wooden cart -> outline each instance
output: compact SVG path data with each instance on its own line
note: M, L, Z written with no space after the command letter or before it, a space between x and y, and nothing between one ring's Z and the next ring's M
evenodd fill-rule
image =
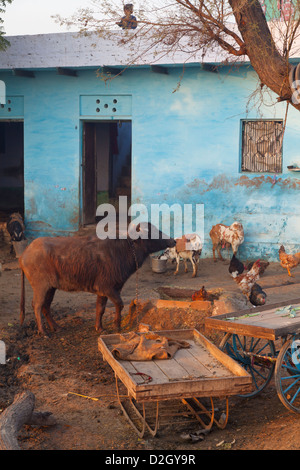
M252 392L240 395L247 397L255 396L263 390L270 381L274 373L276 390L281 401L288 409L296 413L300 413L300 299L295 299L288 304L284 302L237 312L210 317L205 320L205 328L223 331L226 333L219 346L221 350L225 352L239 363L251 374L253 381Z
M98 342L99 350L115 372L117 391L120 405L125 415L139 436L142 437L147 429L154 437L162 421L162 411L163 405L175 402L186 409L171 414L176 416L189 414L206 429L210 429L214 423L221 428L225 428L227 423L229 410L228 397L249 391L252 383L251 376L234 360L229 357L196 330L183 330L159 331L154 332L159 335L182 341L187 341L191 346L187 349L179 349L172 359L144 361L133 361L117 360L111 352L116 344L120 343L120 335L112 335L100 336ZM226 402L225 412L218 419L215 412L214 401L218 397L222 397ZM127 390L127 394L122 397L119 390L118 380L120 380ZM205 406L200 400L204 397L209 398L209 407ZM149 416L154 407L154 420ZM126 333L122 337L126 337Z

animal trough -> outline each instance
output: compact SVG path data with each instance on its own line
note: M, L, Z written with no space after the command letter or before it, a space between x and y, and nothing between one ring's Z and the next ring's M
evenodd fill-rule
M184 328L194 328L201 332L204 332L204 322L205 318L222 313L235 311L239 308L246 308L247 301L243 295L235 292L225 292L219 288L206 290L201 287L198 292L194 289L171 286L160 286L155 289L155 298L146 299L140 298L138 300L139 307L137 308L135 300L131 305L129 309L128 321L132 328L135 324L137 326L141 321L146 324L150 325L153 330L170 330ZM202 293L207 294L201 298ZM194 300L191 297L195 294Z
M179 287L167 286L162 286L157 288L157 291L162 299L171 300L186 301L190 301L195 293L196 289L183 288ZM204 300L212 302L218 299L222 293L220 289L205 291L203 288L202 294L197 297L197 300Z
M98 340L98 348L115 373L119 404L128 420L141 438L147 430L153 437L161 425L161 402L178 402L186 407L185 414L189 414L206 429L211 429L214 423L222 429L227 425L229 411L228 397L250 389L252 381L251 376L239 365L195 329L160 331L144 333L136 333L141 337L148 334L154 334L159 337L186 343L190 346L179 349L168 359L134 360L119 359L114 353L120 344L126 344L126 338L130 339L130 334L100 336ZM225 399L226 403L225 412L219 420L216 416L214 402L216 397ZM121 396L119 389L118 381L121 381L128 393ZM149 413L154 404L155 411L153 424L149 419ZM210 399L208 408L202 403L205 397Z
M214 301L218 300L222 293L220 289L207 291L204 288L202 292L195 296L195 289L191 289L167 286L162 286L157 288L157 291L160 297L156 305L162 308L167 306L167 308L172 306L178 308L190 308L198 310L208 311L212 310L213 305Z

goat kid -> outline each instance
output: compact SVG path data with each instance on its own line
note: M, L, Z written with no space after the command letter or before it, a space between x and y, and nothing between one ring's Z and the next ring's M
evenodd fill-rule
M184 263L185 268L185 272L188 272L187 261L190 260L193 268L193 272L192 277L197 277L199 259L201 255L202 249L202 243L199 235L195 234L188 234L176 239L176 246L171 248L167 248L164 253L167 258L176 261L176 269L173 275L177 275L179 271L180 260L182 259Z

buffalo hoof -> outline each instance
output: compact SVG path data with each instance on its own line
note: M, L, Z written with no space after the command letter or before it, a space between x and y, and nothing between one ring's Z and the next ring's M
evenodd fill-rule
M96 326L95 329L97 333L101 334L105 332L105 329L102 327L100 327Z
M46 339L49 339L50 337L49 333L43 330L44 331L38 330L37 334L38 334L39 337L42 337Z

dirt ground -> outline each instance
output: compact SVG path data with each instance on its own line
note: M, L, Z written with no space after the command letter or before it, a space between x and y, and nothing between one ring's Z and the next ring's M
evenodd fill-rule
M3 269L0 279L0 338L5 342L7 350L7 364L0 366L0 413L13 402L14 396L23 390L32 390L36 399L35 410L40 411L50 411L56 417L57 425L48 427L23 426L19 433L19 444L22 450L169 450L175 451L218 450L295 450L300 448L300 417L284 407L277 396L273 380L262 393L251 399L232 397L229 401L229 421L224 431L215 426L203 440L195 442L184 439L182 429L173 424L161 429L156 437L139 438L122 414L117 401L114 372L102 358L97 346L98 335L94 329L95 315L95 296L90 294L57 292L52 309L53 315L61 328L47 338L38 335L31 305L32 293L30 286L26 283L26 320L22 328L19 324L19 310L21 277L17 261L5 246L0 252ZM128 308L137 291L140 299L155 299L159 297L157 288L162 286L185 287L199 289L204 285L206 289L220 289L238 294L237 287L228 274L228 261L213 263L212 259L200 260L198 278L192 279L191 270L185 274L181 265L179 276L174 277L175 266L170 263L165 273L159 274L152 272L149 258L140 270L137 278L134 274L124 286L122 296L125 306L122 318L122 331L129 331ZM300 267L293 271L294 277L290 278L278 263L271 263L259 282L268 294L267 302L289 301L299 297ZM149 323L154 329L158 327L196 327L203 333L203 315L194 311L178 312L174 311L165 315L153 313L138 319ZM114 333L112 304L108 304L104 318L105 334ZM215 336L206 334L213 342L219 339ZM184 433L195 432L195 428L187 428Z

